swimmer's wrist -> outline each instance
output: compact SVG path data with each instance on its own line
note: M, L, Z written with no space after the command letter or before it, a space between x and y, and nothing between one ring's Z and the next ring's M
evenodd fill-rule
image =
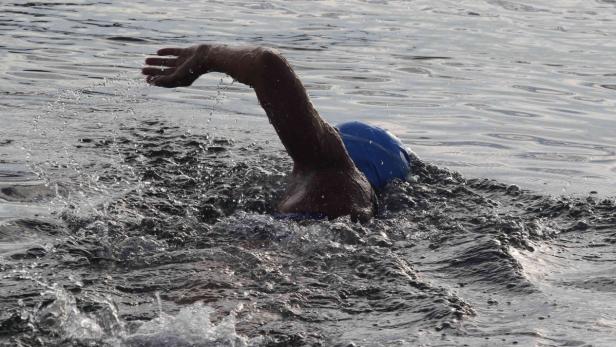
M196 54L198 58L198 65L196 69L199 75L205 74L212 70L211 67L209 56L211 45L205 44L201 44L196 47Z

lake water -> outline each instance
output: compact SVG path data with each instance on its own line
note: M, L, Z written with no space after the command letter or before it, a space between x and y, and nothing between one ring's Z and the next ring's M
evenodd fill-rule
M0 3L0 336L3 345L242 346L332 345L347 346L450 346L465 345L612 346L616 341L616 184L616 121L613 116L616 105L616 3L612 0L580 1L254 1L152 1L130 2L112 1L16 1ZM144 57L162 47L191 45L202 42L262 45L279 49L299 74L321 116L332 123L357 119L381 125L399 136L419 157L412 182L395 184L380 196L383 215L363 227L347 220L291 222L270 218L291 164L251 89L219 74L206 75L190 87L171 90L147 87L139 73Z

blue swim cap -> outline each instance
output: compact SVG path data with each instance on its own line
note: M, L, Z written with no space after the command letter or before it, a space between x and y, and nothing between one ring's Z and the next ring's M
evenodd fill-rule
M411 167L410 160L411 155L404 147L400 140L382 128L355 121L342 123L336 126L341 136L347 151L358 169L364 174L375 189L383 188L386 184L395 178L404 180L409 172Z

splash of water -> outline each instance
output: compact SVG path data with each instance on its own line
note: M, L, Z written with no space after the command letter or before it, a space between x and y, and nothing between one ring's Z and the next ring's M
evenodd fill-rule
M162 312L157 318L143 324L135 332L124 337L123 342L126 346L159 346L164 347L172 346L176 347L189 346L212 346L246 347L258 345L262 341L261 337L251 339L236 333L236 320L233 313L225 317L218 322L213 322L210 317L216 313L214 309L201 303L196 303L183 308L175 315L169 315Z
M175 315L166 313L162 310L160 298L157 294L159 309L158 317L139 325L135 328L121 318L115 303L108 297L96 298L97 311L89 312L79 302L72 293L57 283L50 285L34 280L46 288L41 294L46 299L33 308L23 308L19 318L24 321L38 338L38 343L43 345L54 344L60 341L68 345L96 345L125 347L147 346L151 347L160 346L170 347L210 346L247 347L259 345L262 340L260 337L250 338L237 333L235 311L217 321L211 319L216 313L215 309L200 302L184 307ZM236 310L242 310L241 304ZM25 275L24 279L33 277Z

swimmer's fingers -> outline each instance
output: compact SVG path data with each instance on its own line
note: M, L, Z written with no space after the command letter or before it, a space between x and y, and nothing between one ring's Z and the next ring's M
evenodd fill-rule
M186 84L180 82L182 81L178 79L173 76L162 76L158 75L160 76L149 76L146 78L146 82L151 85L168 88L173 88L182 86L186 86Z
M190 68L191 63L184 63L183 65L177 68L160 69L156 68L144 68L144 74L148 76L146 79L147 83L157 86L169 88L189 86L200 76Z
M162 56L180 56L184 54L187 50L186 48L163 48L157 51L157 55Z
M174 76L175 68L164 69L153 67L146 67L142 69L142 73L147 76L146 78L146 82L151 85L165 87L169 88L179 86L178 81L178 77Z
M147 76L146 82L152 85L170 88L190 85L203 73L200 64L200 58L196 53L199 46L194 46L187 48L166 48L160 49L156 54L162 57L150 57L145 60L146 65L150 65L143 68L142 73Z
M185 79L178 77L177 74L170 74L166 75L152 74L147 76L145 80L148 84L154 85L153 86L169 88L181 87L185 86L190 85L190 83L186 83Z
M142 73L147 76L163 76L172 74L176 69L174 68L169 68L165 69L156 67L145 67L142 69Z
M179 63L179 62L178 58L162 58L152 57L150 58L146 58L145 63L146 65L159 66L172 67L176 67Z
M147 76L146 78L146 82L151 85L165 87L172 87L170 84L170 80L164 76Z

